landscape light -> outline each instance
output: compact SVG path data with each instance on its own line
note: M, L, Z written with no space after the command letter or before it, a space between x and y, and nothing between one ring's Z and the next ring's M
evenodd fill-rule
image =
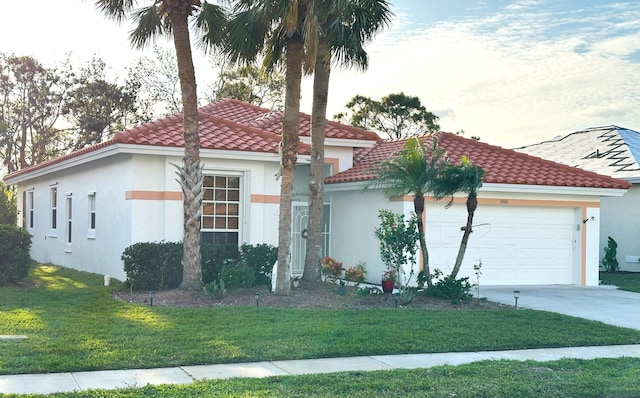
M260 294L257 290L254 295L255 300L256 304L256 307L259 307L259 304Z
M153 299L155 295L155 291L148 291L148 295L150 302L150 306L153 306Z
M518 307L518 300L520 296L520 292L519 290L515 290L513 291L515 302L515 309L519 308Z

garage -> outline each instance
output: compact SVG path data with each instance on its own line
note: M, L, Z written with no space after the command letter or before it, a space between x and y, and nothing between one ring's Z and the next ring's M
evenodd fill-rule
M576 210L570 207L546 207L506 206L484 205L480 204L474 218L474 231L471 236L459 276L466 276L475 282L473 266L478 259L482 260L480 284L493 285L570 284L579 283L580 267L576 251L579 240L580 233L577 229ZM455 205L448 209L439 204L431 203L427 209L427 242L430 254L430 265L432 269L439 268L446 274L453 268L462 235L460 228L466 222L466 209L464 205Z

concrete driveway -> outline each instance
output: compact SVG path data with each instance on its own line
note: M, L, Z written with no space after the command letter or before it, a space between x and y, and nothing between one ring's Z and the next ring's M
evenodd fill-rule
M635 293L618 290L610 286L602 287L587 287L568 285L518 286L484 286L480 285L480 297L485 297L489 300L511 305L515 304L513 290L520 290L520 296L517 307L548 311L598 321L612 325L636 329L640 330L640 293ZM472 293L477 294L473 289Z

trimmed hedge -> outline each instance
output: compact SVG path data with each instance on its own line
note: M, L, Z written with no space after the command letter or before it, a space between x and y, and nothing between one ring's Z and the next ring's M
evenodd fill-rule
M240 249L235 245L203 244L201 248L202 262L202 280L205 285L214 282L219 282L221 277L226 278L225 282L231 283L228 287L258 284L270 284L270 276L273 265L277 259L277 248L269 244L242 245ZM177 288L182 281L183 268L182 263L183 247L181 242L141 242L127 247L121 257L124 263L124 270L127 275L126 285L137 290L163 290ZM237 270L239 264L249 268L251 273L245 269ZM225 275L221 276L226 267ZM238 276L239 270L243 277ZM253 275L243 275L249 273Z
M159 290L170 289L178 287L182 281L182 276L183 272L181 263L183 252L182 244L178 243L162 242L140 242L132 245L126 248L121 257L124 263L124 270L127 275L127 280L124 282L133 289L142 290Z
M31 262L29 251L31 246L31 235L25 230L16 226L8 225L0 225L0 285L4 285L10 283L15 283L22 280L27 276Z

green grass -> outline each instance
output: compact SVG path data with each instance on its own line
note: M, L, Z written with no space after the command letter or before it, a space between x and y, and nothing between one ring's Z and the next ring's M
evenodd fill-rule
M317 375L258 378L238 378L226 380L202 381L187 385L142 386L114 391L88 391L77 393L53 394L57 398L96 397L110 396L115 398L134 397L341 397L548 397L637 397L640 392L638 384L640 377L640 359L622 358L623 359L565 360L541 363L530 361L523 362L505 361L486 361L457 366L442 366L429 369L401 370L369 372L349 372Z
M109 291L115 287L102 287L102 276L51 266L38 266L32 270L30 279L38 284L38 288L6 287L0 289L0 334L23 334L29 336L25 341L0 341L0 374L32 373L152 367L343 356L514 349L548 347L640 343L640 332L557 314L530 310L437 310L413 309L327 310L276 309L248 307L221 307L186 309L132 305L112 298Z
M640 292L640 272L622 272L614 273L604 272L600 272L600 279L604 284L617 286L620 290L624 290L634 292Z

